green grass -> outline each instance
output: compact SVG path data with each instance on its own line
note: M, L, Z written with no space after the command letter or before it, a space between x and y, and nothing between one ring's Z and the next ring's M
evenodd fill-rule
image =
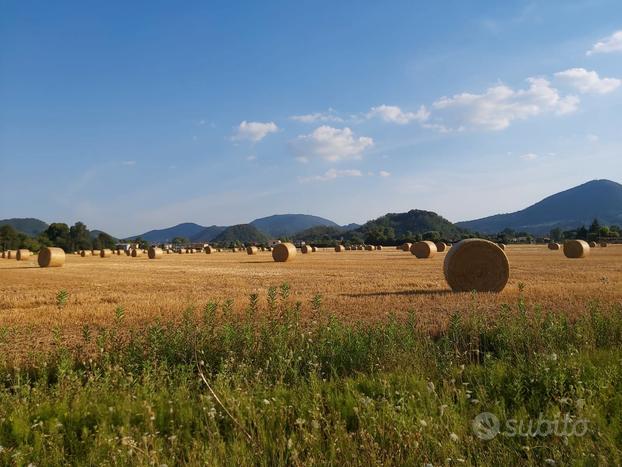
M139 332L127 332L122 321L131 310L111 310L116 324L108 329L84 329L82 343L69 349L55 329L56 350L36 356L19 368L5 361L0 369L0 463L8 465L184 465L324 465L328 464L387 465L463 464L494 465L593 465L622 464L622 310L619 305L602 310L596 303L576 322L526 305L523 299L503 309L499 318L490 322L473 313L453 316L445 333L432 335L420 329L415 311L404 322L393 319L378 324L342 323L323 309L320 296L308 304L292 303L287 285L269 290L263 307L261 298L251 295L245 316L233 315L231 302L208 303L201 309L186 309L179 323L150 326ZM498 436L485 442L474 435L471 421L481 412L494 412L503 426L511 420L587 420L585 436ZM298 318L305 307L312 317L310 322Z

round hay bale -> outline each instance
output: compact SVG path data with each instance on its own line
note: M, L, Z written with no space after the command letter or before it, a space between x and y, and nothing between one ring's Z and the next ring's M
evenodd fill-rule
M29 260L29 259L32 254L29 249L18 249L15 256L17 261L24 261Z
M148 258L151 259L160 259L163 255L163 251L161 248L153 247L153 246L148 249Z
M314 246L311 247L311 252L316 252L318 251L318 247Z
M401 245L402 252L403 251L410 251L411 247L412 247L412 243L408 243L408 242Z
M428 258L432 257L437 251L435 243L431 241L422 241L414 243L411 247L411 253L417 257L421 259Z
M256 246L248 246L246 249L247 254L249 255L253 255L257 254L259 250L258 249Z
M437 251L438 252L443 252L447 249L447 245L443 242L440 241L435 243Z
M273 247L269 246L265 249L270 252L273 251Z
M375 251L375 247L372 245L367 245L364 247L366 251Z
M0 258L4 258L2 259L6 258L7 251L6 253L6 251L2 251L0 256L2 257Z
M285 262L292 259L296 256L297 251L295 246L291 243L280 243L274 247L272 252L272 256L275 262Z
M595 248L597 247L597 243L595 241L591 241L587 244L591 247L589 248Z
M376 250L381 251L383 250L383 247L381 245L377 245L376 248Z
M608 244L605 242L601 242L600 245L600 247L607 247Z
M482 239L466 239L455 244L448 252L444 261L444 273L446 281L452 290L456 292L466 292L474 290L480 292L501 292L509 280L509 262L503 250L496 244L490 241Z
M139 249L132 249L131 252L131 257L139 257L143 255L143 250Z
M15 250L8 250L7 253L7 259L15 259L17 251Z
M345 251L345 247L344 246L339 244L340 245L336 245L334 249L336 253L337 252L340 252Z
M497 245L503 250L507 249L506 248L506 245L500 242Z
M81 250L80 255L82 257L91 256L92 254L93 253L89 250Z
M208 245L204 248L204 252L207 254L212 254L210 253L214 252L214 248Z
M313 252L313 248L309 245L302 245L301 250L301 251L303 254L307 254Z
M62 267L65 262L65 253L63 249L54 247L42 247L39 252L38 257L38 263L40 267Z
M551 250L560 250L560 245L558 243L552 242L548 244L548 249Z
M107 258L112 256L112 250L108 249L102 249L100 252L100 257L103 258Z
M582 258L588 255L590 251L590 246L586 241L582 240L568 240L564 242L563 248L564 254L567 258L575 259Z
M100 250L92 250L92 256L99 256L100 254Z

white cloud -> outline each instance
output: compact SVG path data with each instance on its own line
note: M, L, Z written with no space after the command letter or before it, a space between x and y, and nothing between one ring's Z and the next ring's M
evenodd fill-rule
M427 120L430 114L426 107L422 105L416 112L403 112L399 106L384 105L384 104L376 107L372 107L367 114L367 118L372 118L376 117L380 118L386 122L401 124L406 124L412 121L416 121L423 122Z
M435 102L432 106L443 114L443 120L448 120L454 129L462 130L472 128L477 128L489 130L501 130L507 128L514 120L521 120L547 113L566 114L576 110L580 100L575 96L569 95L562 97L556 88L551 87L549 81L543 78L528 78L529 88L516 90L502 84L489 88L482 94L463 93L448 97L443 97Z
M532 153L525 153L520 156L521 159L525 161L532 161L538 159L538 154Z
M136 165L136 161L134 160L126 160L121 162L121 165L126 166L132 166Z
M360 177L363 175L361 171L357 169L352 169L338 170L333 168L326 171L323 175L319 175L310 177L305 177L298 179L302 182L317 181L329 181L344 177Z
M334 114L334 110L329 108L328 112L321 112L299 115L295 115L290 117L291 120L297 121L303 123L330 122L342 122L343 119Z
M621 85L622 83L621 79L611 78L600 78L596 71L589 71L583 68L573 68L561 72L555 73L556 77L577 89L582 93L588 93L605 94L613 91Z
M392 174L389 172L384 170L380 170L382 171L379 171L379 176L384 177L388 177Z
M620 30L615 32L609 36L597 42L586 54L590 55L598 53L605 53L618 52L622 51L622 30Z
M373 139L365 136L355 137L351 129L347 127L342 129L335 128L324 125L315 129L312 133L304 135L299 135L293 143L295 150L299 153L298 160L302 157L308 160L313 157L324 159L332 162L349 159L360 159L363 151L367 148L373 145Z
M269 134L277 132L279 129L277 125L273 122L252 122L242 121L238 126L236 134L233 138L235 140L249 140L253 142L257 142L261 140Z

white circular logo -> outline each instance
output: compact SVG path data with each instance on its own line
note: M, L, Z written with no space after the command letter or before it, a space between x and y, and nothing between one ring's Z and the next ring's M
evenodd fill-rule
M482 440L490 440L496 437L500 432L500 422L497 416L489 412L484 412L477 415L472 422L472 430L477 437Z

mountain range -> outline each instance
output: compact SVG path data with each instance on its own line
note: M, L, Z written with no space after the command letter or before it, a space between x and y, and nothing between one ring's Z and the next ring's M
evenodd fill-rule
M271 238L289 237L300 240L311 238L365 235L391 229L397 236L412 233L420 233L431 230L439 231L444 238L455 238L466 231L494 234L507 228L536 235L547 235L553 227L568 230L590 224L595 217L603 225L622 225L622 185L609 180L594 180L552 195L522 210L453 224L435 213L421 210L412 210L405 213L389 213L363 225L353 224L343 226L322 217L302 214L282 214L256 219L249 223L232 226L204 226L194 223L184 223L164 229L153 230L129 238L140 238L153 243L169 242L176 237L183 237L194 242L233 241L262 242ZM47 228L48 224L40 220L31 218L0 219L0 226L9 224L18 231L35 237Z

